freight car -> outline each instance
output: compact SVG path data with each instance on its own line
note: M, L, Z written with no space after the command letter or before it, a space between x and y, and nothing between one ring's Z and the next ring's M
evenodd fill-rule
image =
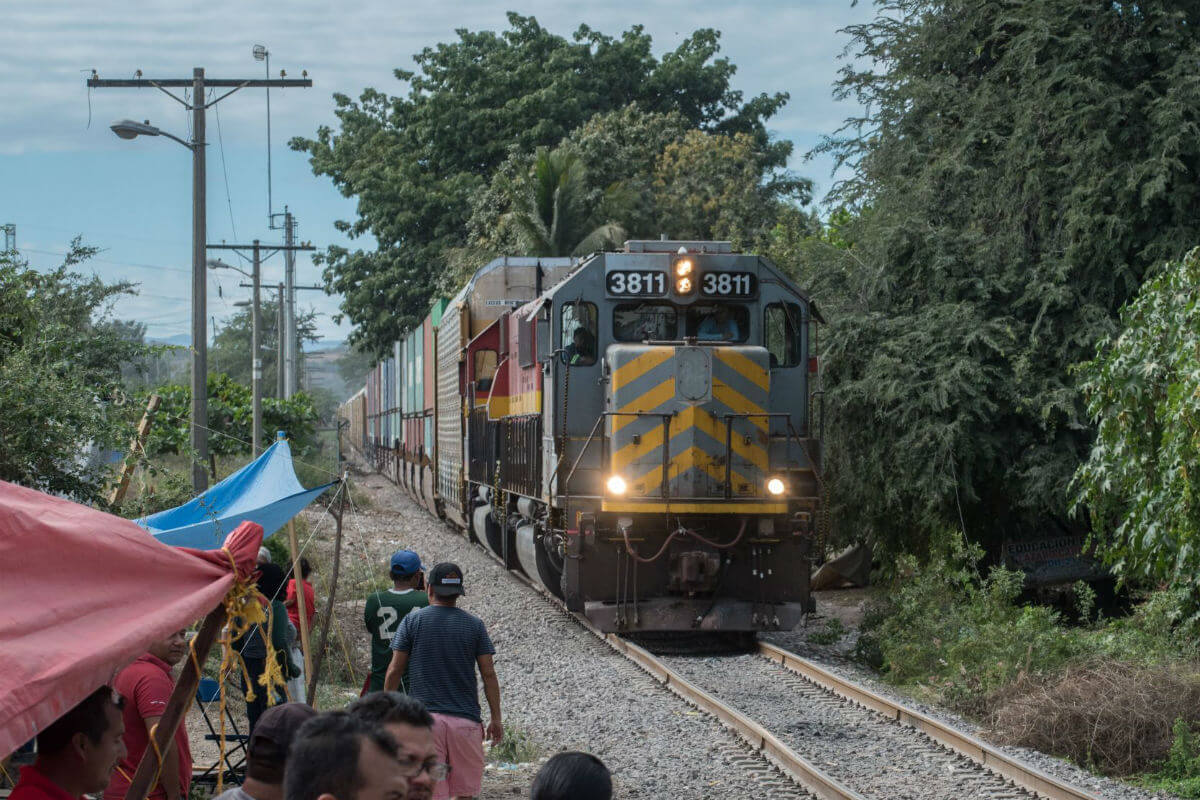
M734 252L728 242L629 241L622 251L570 258L503 258L487 264L452 298L436 302L429 316L368 374L365 387L342 407L354 445L433 514L446 519L606 631L642 634L688 631L749 632L793 627L809 607L809 558L817 515L822 512L820 427L816 359L809 356L820 316L813 302L764 257Z

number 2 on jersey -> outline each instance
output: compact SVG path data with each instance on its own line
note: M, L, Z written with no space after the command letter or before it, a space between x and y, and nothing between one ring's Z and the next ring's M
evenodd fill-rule
M396 609L392 607L381 605L377 611L377 616L380 622L378 632L381 639L386 642L390 642L395 632L399 615Z

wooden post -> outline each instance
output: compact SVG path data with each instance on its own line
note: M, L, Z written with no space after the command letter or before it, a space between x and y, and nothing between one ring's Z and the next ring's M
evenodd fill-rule
M335 515L335 549L331 580L325 608L325 625L315 655L312 672L305 672L308 679L307 696L310 705L316 708L316 690L333 620L333 610L339 577L345 497L348 487L345 476L343 476L339 496L338 509Z
M203 665L226 619L226 613L223 603L208 614L192 644L196 659L187 658L164 711L156 727L154 736L158 746L158 751L165 755L169 747L173 744L175 732L184 719L197 690L200 677L196 664ZM147 746L125 796L125 800L144 800L152 788L151 784L159 770L158 759L153 746Z
M130 452L122 466L118 482L114 488L109 501L110 506L117 506L123 499L127 491L132 474L136 466L136 456L144 450L145 443L155 414L161 403L161 397L156 394L151 394L145 411L130 446Z
M299 624L304 666L306 676L311 673L311 661L308 624L306 609L306 598L303 589L303 579L300 568L300 550L293 520L289 520L288 525L289 541L293 562L292 571L296 594ZM311 705L311 697L308 701Z

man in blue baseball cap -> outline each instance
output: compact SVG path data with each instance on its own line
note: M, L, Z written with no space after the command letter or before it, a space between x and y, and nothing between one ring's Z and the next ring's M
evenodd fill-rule
M371 637L371 670L366 689L370 692L382 690L387 669L392 657L390 642L401 621L411 610L429 605L429 599L423 588L422 566L418 554L411 550L399 550L392 555L390 562L390 576L393 582L393 589L374 592L367 598L364 611L364 623ZM402 680L401 691L408 692L407 674Z

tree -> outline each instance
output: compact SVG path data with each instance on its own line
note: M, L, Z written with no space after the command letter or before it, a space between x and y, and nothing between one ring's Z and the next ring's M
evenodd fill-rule
M0 478L48 492L67 495L78 501L103 504L104 488L112 473L99 454L126 446L131 432L129 407L121 405L121 364L139 360L149 350L130 334L133 326L113 320L110 307L117 298L134 293L130 283L108 283L72 271L97 251L74 239L62 266L43 274L32 269L15 252L0 253Z
M1172 583L1189 588L1194 601L1200 594L1200 293L1200 250L1193 250L1184 260L1166 264L1121 313L1120 334L1099 342L1095 358L1079 367L1088 413L1098 429L1087 461L1077 471L1073 488L1076 508L1089 511L1099 551L1124 579Z
M596 116L570 134L547 157L582 166L579 180L572 182L573 217L593 225L603 220L620 227L628 238L657 238L661 232L679 238L733 238L748 249L755 249L778 217L808 199L810 182L769 166L748 135L707 134L690 128L682 114L651 113L632 105ZM458 284L481 262L504 253L551 252L548 247L531 243L546 235L544 222L538 236L518 238L511 223L514 208L535 220L537 215L527 209L535 203L527 198L550 194L539 188L539 169L534 156L514 149L494 173L487 189L476 196L469 224L470 242L451 262L461 269L454 275ZM584 246L559 248L559 254L595 250L592 242Z
M356 326L352 339L378 355L424 315L437 280L455 249L465 246L472 197L487 186L488 177L514 149L531 154L539 147L552 147L594 115L636 103L649 112L680 113L691 126L722 133L750 135L773 168L785 164L791 143L770 140L764 124L788 99L784 94L746 99L729 85L736 68L719 54L719 33L701 28L660 60L651 55L651 38L637 25L616 39L581 25L570 40L543 29L534 18L509 14L510 29L502 33L458 31L458 41L425 49L415 57L419 72L396 71L396 77L411 84L407 97L395 97L367 88L356 102L341 93L334 96L340 129L321 127L313 139L293 138L291 147L309 154L314 173L329 176L344 195L358 197L358 219L337 226L354 238L370 233L378 244L376 251L332 247L322 255L328 287L344 296L342 310Z
M727 135L691 130L680 140L667 144L655 167L653 189L658 226L674 238L699 240L730 239L743 248L752 251L766 238L786 200L806 204L810 201L811 182L784 172L773 174L766 170L767 157L757 149L754 137L744 133Z
M586 207L587 178L583 164L574 154L564 150L551 151L541 147L536 155L533 167L533 181L529 192L515 201L516 208L501 218L501 224L513 229L523 254L546 257L580 255L615 246L623 240L625 232L618 224L610 222L599 223Z
M991 543L1025 534L1076 529L1067 514L1067 483L1090 447L1092 433L1070 365L1087 358L1156 261L1179 258L1197 237L1195 212L1200 195L1200 87L1193 74L1200 47L1200 4L1163 2L1082 4L1068 0L1021 4L969 1L887 0L872 23L850 27L852 61L843 71L836 94L856 99L866 111L824 146L853 170L832 196L856 215L853 249L824 248L830 271L843 277L842 285L819 297L833 323L823 342L830 414L828 451L843 523L874 535L893 550L920 546L920 532L941 525L966 526L968 534ZM796 270L814 276L824 265L799 260Z
M215 455L243 455L251 452L252 426L252 398L250 386L232 380L228 375L209 373L207 380L208 402L209 450ZM286 431L297 456L301 456L316 443L315 426L318 421L318 412L310 395L305 392L298 392L288 399L270 397L263 400L263 448L275 441L276 431ZM161 407L147 442L146 451L151 456L163 454L187 454L189 450L191 393L190 386L171 384L153 390L162 398Z
M215 370L228 375L234 382L249 386L251 381L252 308L242 306L228 318L215 336L209 357ZM263 366L262 386L264 395L274 394L278 378L278 299L265 299L260 306L260 343ZM304 368L303 344L319 341L316 324L317 312L298 310L296 316L296 330L301 349L298 360L298 367L302 376Z

